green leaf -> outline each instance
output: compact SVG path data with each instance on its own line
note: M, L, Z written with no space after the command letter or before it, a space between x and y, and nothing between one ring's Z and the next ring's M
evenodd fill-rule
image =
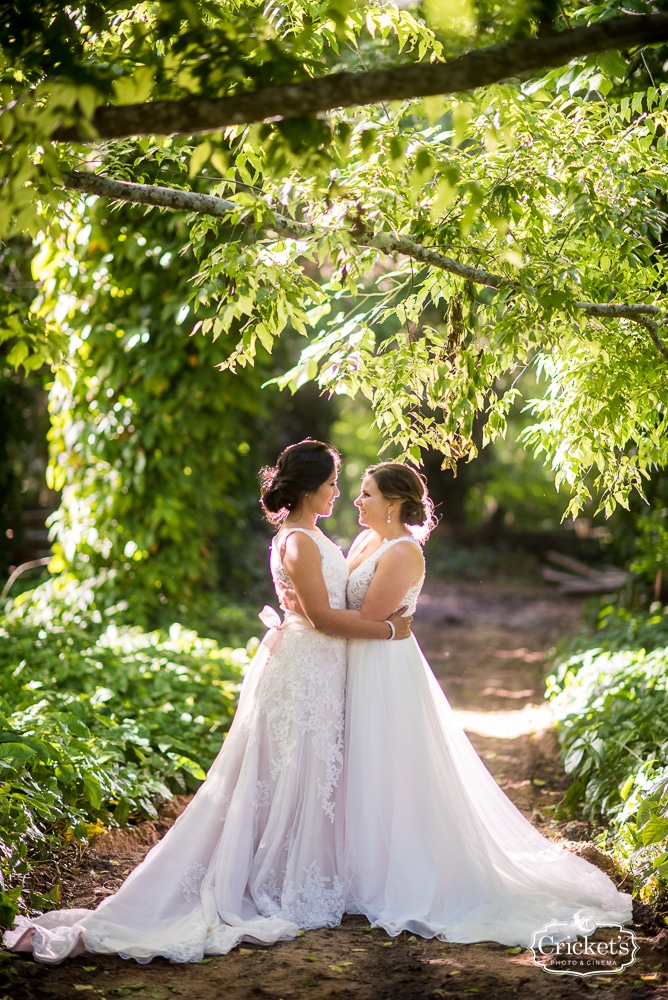
M155 71L151 66L139 66L131 76L125 76L115 80L113 85L116 103L120 105L141 103L147 100L152 90Z
M585 744L581 741L576 741L571 746L564 760L564 769L567 774L573 773L582 762L586 749Z
M34 748L24 743L14 742L5 742L0 744L0 759L13 761L19 763L29 759L35 755L36 751Z
M87 799L94 810L99 810L102 803L102 790L98 780L93 774L86 774L83 779L84 791Z
M642 837L642 842L645 846L665 841L668 837L668 820L661 817L651 817L642 829L641 833Z
M264 323L260 322L255 325L254 330L264 348L270 353L272 352L274 341L274 337L267 329Z
M29 346L25 340L19 340L10 351L7 356L7 361L12 367L17 368L21 365L28 356L29 352Z
M192 178L198 175L201 171L204 164L208 162L212 151L212 147L210 141L205 141L197 145L190 158L189 171L189 177Z
M76 737L86 739L90 738L90 730L78 717L72 714L67 714L62 717L62 721L67 727L70 732Z

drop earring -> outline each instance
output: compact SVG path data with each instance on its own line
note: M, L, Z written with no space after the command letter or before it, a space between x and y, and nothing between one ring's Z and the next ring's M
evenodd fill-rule
M391 522L391 517L390 508L388 508L387 517L387 524L390 524Z

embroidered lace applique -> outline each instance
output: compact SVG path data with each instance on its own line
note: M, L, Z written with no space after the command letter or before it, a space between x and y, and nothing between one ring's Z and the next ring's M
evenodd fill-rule
M324 876L317 861L313 861L304 870L304 878L301 886L298 890L291 881L286 881L283 891L282 916L305 929L311 929L323 926L335 926L340 922L344 908L344 882L339 876Z
M279 884L276 870L271 868L267 879L256 893L255 902L259 912L264 916L269 917L281 914L281 887Z
M264 809L268 808L270 804L270 784L266 781L258 780L256 784L255 797L254 795L253 805L256 815Z
M181 882L183 892L186 902L191 902L194 896L199 893L201 882L207 872L206 867L198 863L192 863L186 867L183 873L183 878Z

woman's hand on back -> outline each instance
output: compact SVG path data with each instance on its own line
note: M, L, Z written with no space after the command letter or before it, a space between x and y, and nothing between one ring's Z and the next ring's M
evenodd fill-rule
M284 609L306 617L303 607L294 589L285 585L279 581L276 581L275 586L280 605Z
M413 619L413 615L404 616L408 606L405 605L389 616L388 620L394 625L395 632L392 638L396 640L408 638L411 634L411 624Z

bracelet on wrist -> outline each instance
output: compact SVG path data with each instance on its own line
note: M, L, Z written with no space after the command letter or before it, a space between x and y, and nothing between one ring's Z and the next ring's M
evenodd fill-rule
M390 634L387 638L390 640L394 639L396 632L394 624L389 620L385 620L384 623L390 625Z

